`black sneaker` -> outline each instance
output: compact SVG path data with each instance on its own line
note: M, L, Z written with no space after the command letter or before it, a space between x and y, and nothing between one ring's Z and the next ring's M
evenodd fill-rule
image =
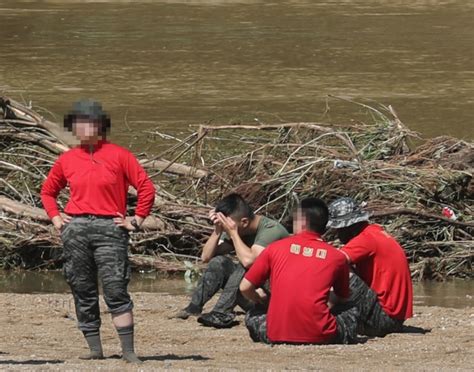
M176 318L185 320L189 318L191 316L196 316L201 314L201 309L198 307L192 304L190 304L185 308L181 310L172 317L172 318Z
M197 321L201 324L208 327L221 328L230 328L240 323L235 320L235 314L231 313L224 313L213 311L209 313L205 313L198 317Z

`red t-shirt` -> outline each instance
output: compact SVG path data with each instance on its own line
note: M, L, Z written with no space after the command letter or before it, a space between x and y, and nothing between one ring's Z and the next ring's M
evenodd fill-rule
M340 297L345 298L349 297L349 269L344 255L332 246L322 241L320 235L312 232L305 231L298 234L270 244L257 258L245 276L254 286L259 287L270 277L271 293L270 302L267 317L267 335L270 341L275 342L302 343L323 343L331 341L335 336L337 331L336 318L331 314L327 304L330 290L333 285L335 293Z
M385 312L390 316L396 319L403 320L410 318L413 314L413 291L411 277L409 267L405 253L401 246L379 225L372 224L367 226L362 232L347 243L341 250L347 255L352 263L356 266L357 273L365 283L377 293L380 304Z
M131 185L137 190L138 200L135 214L141 217L145 217L149 214L154 201L155 193L155 188L144 170L131 152L117 145L102 141L91 150L84 146L79 146L68 151L61 155L55 163L42 187L41 197L45 210L50 218L59 215L56 199L61 189L68 185L70 189L70 198L65 208L65 212L70 215L87 214L110 216L115 216L117 212L126 215L126 198L129 185Z

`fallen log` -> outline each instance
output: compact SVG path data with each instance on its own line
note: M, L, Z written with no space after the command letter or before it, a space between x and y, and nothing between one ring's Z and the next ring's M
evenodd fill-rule
M11 214L20 218L24 218L24 217L39 221L46 222L50 221L44 209L24 204L11 199L4 196L0 195L0 210L6 213Z
M169 173L197 178L202 178L208 175L207 171L186 165L185 164L175 163L165 160L153 160L141 159L140 162L142 166L146 169L152 169L160 171L164 171Z

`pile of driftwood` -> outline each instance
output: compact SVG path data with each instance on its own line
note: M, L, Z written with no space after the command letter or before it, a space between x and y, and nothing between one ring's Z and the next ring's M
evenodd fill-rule
M330 126L320 123L236 124L191 126L192 132L184 139L175 138L176 144L157 156L137 155L157 186L157 196L151 217L146 220L145 231L132 236L132 261L137 268L154 268L165 271L185 271L182 261L196 259L203 242L212 229L206 217L210 205L226 193L236 190L248 198L257 211L279 219L290 228L292 210L296 202L306 196L317 196L329 201L341 196L351 196L364 203L373 214L373 221L383 224L405 246L414 278L472 277L474 223L472 218L474 193L474 144L444 136L425 141L404 126L391 107L373 106L356 103L370 114L370 123L352 121L347 124ZM2 267L51 268L60 266L60 242L41 207L39 195L40 186L57 156L70 147L71 139L58 124L47 120L31 109L3 96L0 100L0 171L2 187L0 194L1 223L0 236L0 254ZM448 206L456 215L456 219L445 217L441 211ZM129 202L132 212L136 195L130 189ZM67 193L59 197L60 204L64 205ZM166 135L154 130L156 136Z

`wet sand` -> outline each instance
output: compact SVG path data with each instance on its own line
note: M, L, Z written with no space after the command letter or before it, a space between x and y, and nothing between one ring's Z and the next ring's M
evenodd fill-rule
M256 344L251 341L243 324L243 314L237 316L241 323L232 329L218 330L203 327L192 318L185 321L170 318L175 312L186 304L187 297L166 294L134 293L136 325L136 346L138 353L145 361L141 366L132 366L118 359L120 352L119 342L108 315L103 312L102 340L107 359L100 361L81 361L77 357L88 352L81 333L77 330L72 299L70 294L0 294L2 335L0 342L0 370L111 370L204 369L277 369L356 370L471 370L474 363L474 308L461 309L415 306L415 317L407 322L411 332L370 339L358 345L292 346L285 345L271 346ZM423 335L422 330L432 330Z

